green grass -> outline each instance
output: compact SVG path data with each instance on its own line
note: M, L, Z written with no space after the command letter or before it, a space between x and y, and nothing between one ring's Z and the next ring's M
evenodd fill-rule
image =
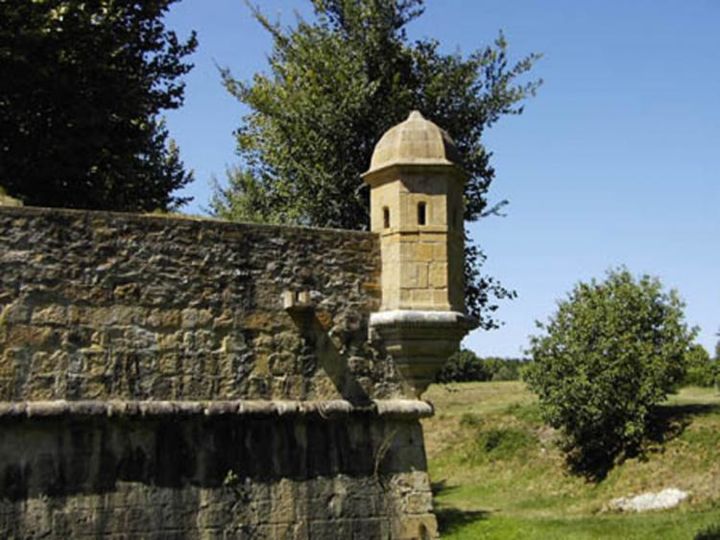
M651 515L613 516L592 517L565 519L521 519L503 516L493 516L474 520L462 526L444 531L443 538L472 540L477 539L500 539L504 540L553 539L571 540L602 539L638 540L642 539L691 540L698 531L708 528L718 521L718 515L711 512L664 512Z
M602 482L592 483L568 473L555 442L557 433L543 425L537 401L520 382L433 385L425 396L435 404L436 416L424 422L430 472L436 494L435 501L443 538L553 539L640 538L692 539L700 530L706 530L710 539L713 526L720 526L720 395L713 389L688 388L671 397L662 408L666 441L650 448L646 455L617 465ZM637 514L623 514L607 511L608 502L613 498L660 490L674 486L690 492L691 499L674 510Z

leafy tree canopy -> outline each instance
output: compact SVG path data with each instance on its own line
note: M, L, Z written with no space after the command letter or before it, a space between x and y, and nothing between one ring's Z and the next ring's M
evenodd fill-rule
M538 324L544 333L531 337L530 353L535 361L525 375L531 389L538 394L545 419L553 426L562 430L570 464L581 472L601 476L618 456L631 455L639 451L650 427L653 410L682 380L696 329L689 329L684 321L683 304L675 291L665 292L659 280L645 275L636 280L625 268L609 272L605 280L578 284L566 300L559 302L557 310L546 324Z
M177 147L168 140L168 133L158 114L161 110L178 108L183 102L184 86L180 79L192 66L182 60L196 49L197 43L194 33L185 42L165 28L162 18L174 0L140 0L117 2L113 0L32 0L34 1L0 1L0 184L12 195L31 205L128 210L170 209L185 201L171 193L192 179L180 161Z
M690 348L686 357L686 373L683 381L683 385L693 386L710 387L714 386L719 373L718 368L718 363L712 359L706 349L702 346L698 344L694 344Z
M439 383L481 381L501 381L520 380L522 370L527 368L528 362L522 359L493 357L481 358L468 349L462 349L451 356L436 375L435 381Z
M498 209L488 205L486 194L495 174L490 162L490 155L481 142L483 132L503 115L521 113L521 102L536 91L540 81L521 84L516 81L530 70L538 56L533 54L513 64L508 60L506 39L500 34L494 44L466 55L441 53L439 42L428 39L410 43L405 26L423 13L423 0L312 0L315 16L312 22L300 19L294 27L285 28L268 20L257 8L253 14L273 38L274 47L269 59L270 73L256 75L251 82L237 81L227 69L222 72L226 88L250 109L237 132L237 146L242 162L229 176L229 187L217 189L212 206L217 215L230 219L290 223L327 227L364 228L369 220L369 192L359 176L368 168L374 146L385 131L405 118L415 108L449 132L454 137L471 177L466 186L466 220L473 221ZM512 295L491 278L479 272L485 256L477 246L469 246L466 255L467 305L486 327L494 327L492 298Z

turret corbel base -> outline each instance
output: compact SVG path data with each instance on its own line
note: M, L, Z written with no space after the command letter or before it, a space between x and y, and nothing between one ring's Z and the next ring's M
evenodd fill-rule
M434 380L436 374L451 355L457 351L464 336L478 325L475 319L459 312L451 311L430 311L396 310L376 312L370 315L370 328L374 338L380 340L393 359L397 368L407 385L407 390L418 398Z

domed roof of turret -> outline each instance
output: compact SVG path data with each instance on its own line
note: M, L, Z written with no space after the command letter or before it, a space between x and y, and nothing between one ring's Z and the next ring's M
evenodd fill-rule
M375 147L372 157L370 168L365 175L393 165L460 165L459 153L454 142L445 131L432 122L424 118L419 111L412 111L405 121L389 129L382 137Z

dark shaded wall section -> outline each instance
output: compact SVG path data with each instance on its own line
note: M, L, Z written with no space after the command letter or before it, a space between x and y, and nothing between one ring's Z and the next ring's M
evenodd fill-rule
M400 535L398 515L406 525L421 525L430 519L430 492L426 473L421 429L417 423L359 415L332 419L319 416L278 418L244 418L230 415L212 418L167 418L122 420L101 418L43 419L4 422L0 442L0 530L5 538L90 538L123 535L146 538L386 538Z

